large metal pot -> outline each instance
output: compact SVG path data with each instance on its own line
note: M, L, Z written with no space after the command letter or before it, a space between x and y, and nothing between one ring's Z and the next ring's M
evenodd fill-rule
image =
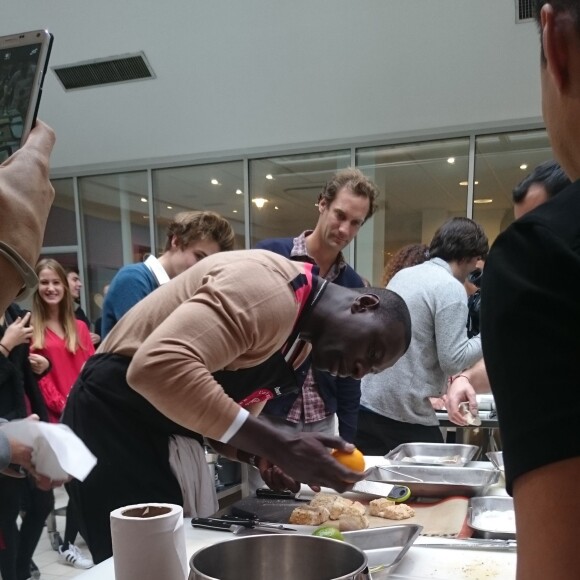
M367 557L363 551L348 543L320 537L296 534L270 534L249 536L225 541L200 549L191 557L189 580L279 580L371 580L367 568Z

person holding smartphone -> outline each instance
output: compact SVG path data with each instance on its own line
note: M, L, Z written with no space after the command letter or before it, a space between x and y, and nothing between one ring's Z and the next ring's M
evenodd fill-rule
M37 281L32 267L36 262L39 255L47 219L54 197L54 190L49 179L49 160L55 141L55 135L52 129L39 120L23 147L0 165L0 273L2 280L0 287L0 311L4 312L17 295L33 290Z

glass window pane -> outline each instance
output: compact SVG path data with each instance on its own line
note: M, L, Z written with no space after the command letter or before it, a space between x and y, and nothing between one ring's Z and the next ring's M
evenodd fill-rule
M154 170L152 174L156 224L157 250L158 255L164 251L166 240L167 226L179 211L213 211L219 213L229 221L236 233L235 249L245 248L244 224L243 165L241 161L231 162Z
M88 292L92 321L101 313L94 301L94 297L102 292L103 286L109 282L120 267L126 264L141 261L144 255L151 251L150 241L147 172L136 172L94 176L79 178L78 183L83 219L85 246L86 277L83 281Z
M376 183L381 193L378 211L361 230L356 240L356 270L375 285L380 284L384 267L392 254L405 245L413 243L429 243L436 229L450 216L466 216L469 139L461 138L391 146L357 149L357 167Z
M43 243L43 246L65 246L77 244L77 236L74 199L74 188L73 179L61 179L57 180L53 180L52 184L55 190L55 198L48 217Z
M318 211L316 206L319 194L328 180L336 171L350 166L350 150L286 156L250 161L251 225L251 244L252 248L260 240L273 237L295 237L307 229L313 229L317 221Z
M498 234L511 224L514 218L513 212L512 189L538 165L543 162L552 159L552 152L546 131L538 130L481 136L476 139L475 175L473 216L475 220L483 226L491 244Z

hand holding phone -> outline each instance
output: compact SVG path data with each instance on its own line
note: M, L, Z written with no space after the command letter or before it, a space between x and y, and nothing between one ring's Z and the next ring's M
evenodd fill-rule
M53 37L46 29L0 37L0 164L24 144L35 122L42 92L42 87L48 64Z

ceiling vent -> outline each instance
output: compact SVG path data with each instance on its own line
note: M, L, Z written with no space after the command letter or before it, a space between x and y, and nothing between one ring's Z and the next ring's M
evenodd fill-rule
M66 91L111 84L115 84L156 78L143 52L138 53L122 55L56 67L52 68Z
M528 22L534 19L534 0L515 0L516 18L516 23L524 22Z

